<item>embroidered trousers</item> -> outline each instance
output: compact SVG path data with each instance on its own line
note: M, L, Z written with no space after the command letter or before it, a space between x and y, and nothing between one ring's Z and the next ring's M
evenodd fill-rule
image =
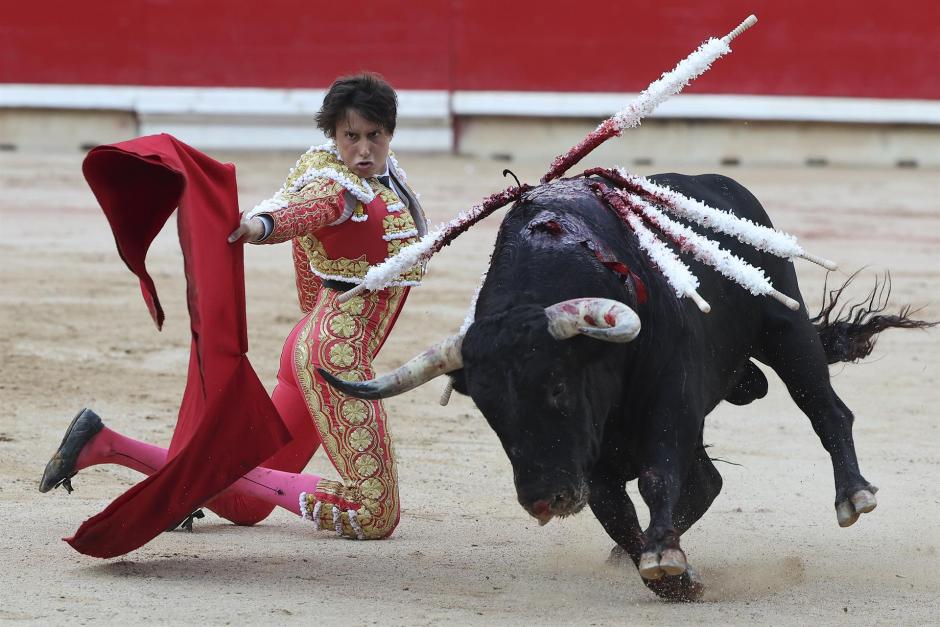
M339 476L339 480L320 479L314 492L301 494L299 506L302 516L313 521L318 527L335 529L346 536L373 539L388 537L397 525L400 511L396 469L391 437L387 428L387 415L382 401L368 401L347 396L326 384L315 370L319 367L342 379L359 380L373 377L372 362L392 328L407 295L408 288L397 287L368 293L341 305L336 300L340 292L325 288L319 290L311 312L299 322L289 338L282 356L280 380L284 395L291 392L283 377L285 370L292 374L296 399L277 404L288 411L306 411L306 420L285 416L285 422L291 425L306 423L315 434ZM317 447L303 446L312 455ZM355 511L350 521L350 510Z

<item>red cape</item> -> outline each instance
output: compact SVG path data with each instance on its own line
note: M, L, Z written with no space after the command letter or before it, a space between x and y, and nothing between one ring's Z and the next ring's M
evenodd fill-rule
M290 435L248 361L242 243L231 245L225 239L237 227L239 219L234 165L220 163L166 134L144 137L91 150L83 163L83 173L111 225L121 258L139 279L143 297L159 329L165 317L153 281L145 267L146 250L177 206L178 231L184 259L192 339L188 377L166 465L113 501L106 509L83 523L73 537L65 539L78 552L97 557L114 557L136 549L176 524L251 469L255 468L290 441Z

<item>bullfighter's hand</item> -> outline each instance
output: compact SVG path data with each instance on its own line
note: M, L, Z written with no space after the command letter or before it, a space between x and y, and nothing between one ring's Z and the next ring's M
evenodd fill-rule
M261 219L256 216L246 221L241 222L238 228L230 234L227 241L231 244L241 240L251 243L259 241L264 235L265 230L264 225Z

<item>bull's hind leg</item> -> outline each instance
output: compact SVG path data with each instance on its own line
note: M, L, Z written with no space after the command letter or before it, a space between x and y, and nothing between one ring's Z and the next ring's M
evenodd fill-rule
M768 364L784 382L793 400L809 419L824 448L830 455L833 467L835 486L835 506L839 525L845 527L854 523L860 514L872 511L876 507L875 488L860 473L852 434L853 414L832 389L825 353L815 328L804 318L790 320L773 328L764 344L765 357Z

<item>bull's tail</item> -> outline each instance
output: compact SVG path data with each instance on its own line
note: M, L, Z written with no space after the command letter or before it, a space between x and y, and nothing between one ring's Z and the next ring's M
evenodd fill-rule
M874 287L868 295L859 302L848 305L838 302L844 291L857 275L856 271L840 288L829 291L824 286L824 300L821 312L811 319L818 332L826 353L828 363L855 362L864 358L872 352L879 333L889 328L922 329L932 327L939 323L911 319L911 315L917 312L906 305L895 315L885 314L891 289L891 276L887 272L883 280L876 278Z

